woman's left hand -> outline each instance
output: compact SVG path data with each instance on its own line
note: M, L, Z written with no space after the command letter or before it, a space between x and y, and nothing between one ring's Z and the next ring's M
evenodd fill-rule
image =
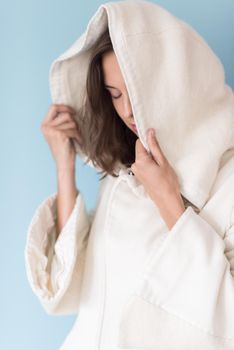
M152 156L147 151L142 144L139 138L137 139L135 149L135 162L131 165L131 169L137 178L143 185L146 191L158 208L161 216L170 230L185 210L185 208L182 197L180 193L180 188L178 178L174 170L163 153L157 140L155 135L150 133L150 131L155 129L148 129L147 135L148 143Z

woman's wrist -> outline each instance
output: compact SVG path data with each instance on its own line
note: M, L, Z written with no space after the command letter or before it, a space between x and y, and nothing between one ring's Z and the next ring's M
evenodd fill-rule
M67 196L72 195L74 196L74 193L77 192L76 183L75 167L69 166L66 168L58 168L57 171L57 181L58 191L59 193Z
M160 214L162 218L165 222L169 230L171 230L174 225L185 210L186 209L184 205L183 200L181 196L175 196L167 199L168 200L159 206L158 206Z
M70 174L75 173L75 162L68 162L64 164L57 164L56 162L56 166L57 174L63 176L66 174Z
M68 165L65 167L57 167L57 185L58 189L57 200L57 236L66 223L74 207L76 200L76 198L79 192L76 186L75 167Z

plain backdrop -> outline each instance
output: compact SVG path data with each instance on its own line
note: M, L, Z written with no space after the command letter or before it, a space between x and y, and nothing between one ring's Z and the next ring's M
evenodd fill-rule
M0 2L0 96L1 102L0 151L0 210L1 228L0 263L1 282L0 287L0 349L37 350L54 350L59 348L74 323L76 316L49 316L44 310L30 288L26 276L24 261L24 251L27 228L37 206L48 196L57 189L55 165L47 144L40 130L40 125L51 102L48 80L49 67L54 59L68 48L84 31L90 18L96 11L102 1L58 0L22 1L10 0ZM228 84L234 88L234 43L233 39L234 27L234 0L198 0L194 2L186 0L157 1L176 16L190 23L205 39L223 63ZM94 206L98 187L98 175L93 168L84 165L78 156L77 161L77 185L84 196L88 210Z

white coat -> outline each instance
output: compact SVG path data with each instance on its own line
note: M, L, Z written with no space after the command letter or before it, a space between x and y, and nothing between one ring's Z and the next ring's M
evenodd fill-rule
M192 206L188 206L170 231L143 186L123 165L116 169L117 177L108 176L101 182L94 212L87 212L82 191L77 196L75 206L59 237L55 242L56 199L57 193L50 194L37 208L29 225L25 250L26 271L31 288L49 315L78 314L74 325L59 350L113 350L128 349L137 350L234 350L234 95L230 87L225 84L222 64L202 38L188 25L157 5L144 0L127 0L102 4L91 19L85 32L66 52L53 62L50 72L50 84L53 103L64 103L78 109L83 101L88 60L93 44L108 24L113 45L127 87L140 140L148 151L145 131L150 127L155 127L160 146L178 175L182 194L200 209L199 213L195 212ZM79 145L75 143L77 153L85 160L85 155L80 152Z

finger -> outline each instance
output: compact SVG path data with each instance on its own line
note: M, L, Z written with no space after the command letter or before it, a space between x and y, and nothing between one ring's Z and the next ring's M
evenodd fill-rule
M56 127L64 123L71 122L76 126L76 122L75 121L71 116L69 113L59 113L59 115L49 123L50 126L55 127Z
M132 163L130 168L133 174L135 175L134 170L135 172L135 163L136 162Z
M156 137L156 136L151 134L150 130L149 129L147 134L148 138L148 144L152 155L155 160L158 164L159 165L163 165L161 164L165 163L166 159L163 153Z
M75 113L75 110L71 107L66 105L60 104L52 104L50 107L46 116L44 119L45 124L46 123L53 120L57 115L58 113L63 112L69 112L73 114Z
M56 127L63 123L71 121L70 120L70 115L67 113L60 113L51 121L50 121L49 125L53 127Z
M67 121L69 122L65 122L56 126L53 126L57 128L55 129L62 130L73 129L77 129L76 126L75 122L73 121Z
M147 157L149 156L147 151L144 147L139 138L136 140L135 147L135 158L136 160L141 158L142 160L142 157Z
M67 136L67 137L76 139L79 144L81 144L81 139L77 131L77 130L72 129L68 129L66 130L61 131Z

